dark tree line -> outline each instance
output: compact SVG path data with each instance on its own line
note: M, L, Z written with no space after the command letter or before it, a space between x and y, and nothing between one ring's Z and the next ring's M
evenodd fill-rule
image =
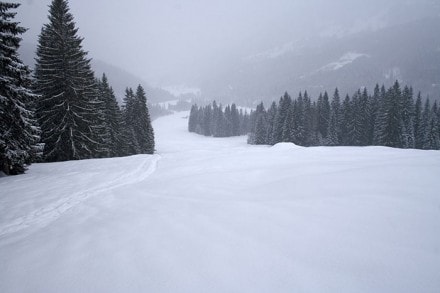
M35 117L34 111L36 96L31 90L31 78L29 68L23 64L18 55L17 51L19 47L21 39L20 37L26 30L13 21L16 13L10 10L18 8L19 4L0 2L0 172L7 174L17 174L25 172L25 166L33 160L38 152L37 147L37 143L39 139L39 129Z
M0 127L0 171L6 174L19 174L24 172L27 165L36 159L38 152L42 152L40 160L47 162L110 157L137 154L152 154L154 150L154 134L147 105L146 94L142 86L138 86L135 93L132 89L127 89L122 110L119 105L105 75L100 79L96 79L86 52L82 48L82 39L77 34L77 30L66 0L53 0L49 9L49 21L42 29L39 38L34 79L30 75L30 71L18 57L19 37L25 30L12 21L15 14L8 10L18 8L18 4L0 2Z
M235 104L228 105L223 109L222 104L218 105L215 101L210 105L203 107L199 107L194 104L191 108L188 125L188 131L207 136L222 137L237 136L247 134L249 130L250 120L250 116L242 110L238 110Z
M316 146L320 145L335 146L364 146L373 145L399 148L440 149L440 111L436 101L432 106L428 98L423 102L419 92L415 101L412 88L405 86L402 90L397 80L392 87L388 88L376 86L371 96L366 89L359 90L351 96L346 96L342 101L336 88L331 100L326 92L320 95L317 101L312 101L306 92L293 99L286 93L280 99L278 103L273 102L267 110L262 103L251 113L250 124L249 144L266 144L271 145L281 142L290 142L303 146Z

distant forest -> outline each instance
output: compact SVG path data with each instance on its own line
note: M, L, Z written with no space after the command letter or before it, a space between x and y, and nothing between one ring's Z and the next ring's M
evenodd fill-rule
M190 113L188 125L188 129L190 132L194 132L201 135L219 137L226 137L244 135L248 133L250 128L250 115L242 110L238 110L235 104L228 105L223 109L222 105L218 105L215 100L212 104L204 107L199 107L196 105L192 106Z
M342 101L337 88L331 100L326 92L313 102L306 92L300 93L296 99L292 99L287 92L280 99L278 103L273 102L267 110L261 102L250 114L237 112L236 107L226 107L225 111L215 104L200 108L193 106L189 119L189 131L205 135L226 136L248 134L248 143L272 145L281 142L290 142L302 146L386 146L398 148L435 149L440 149L440 111L436 101L431 105L429 98L422 102L420 92L415 100L412 87L405 86L402 91L400 84L396 81L393 86L387 89L383 86L376 85L371 96L366 89L360 89L351 96L347 95Z

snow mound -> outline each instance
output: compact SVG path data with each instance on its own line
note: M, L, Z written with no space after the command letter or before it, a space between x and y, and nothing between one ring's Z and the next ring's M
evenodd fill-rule
M290 142L280 142L282 143L278 143L273 146L272 145L272 149L281 150L285 150L300 149L305 148Z

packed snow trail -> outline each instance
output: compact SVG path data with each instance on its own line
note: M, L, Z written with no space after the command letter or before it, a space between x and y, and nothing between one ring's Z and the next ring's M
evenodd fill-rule
M327 147L303 148L288 144L279 144L273 147L246 145L246 137L230 138L207 138L186 132L188 113L180 113L155 120L158 155L49 164L34 164L25 176L0 178L0 292L440 292L440 180L440 151L401 150L381 147Z
M134 156L122 159L118 158L105 160L106 169L104 173L99 159L70 162L67 167L65 163L59 163L47 164L39 164L35 169L35 176L27 175L5 178L14 193L14 197L0 197L0 237L27 228L40 228L55 220L65 212L71 208L91 197L108 191L115 188L143 181L155 171L160 155L153 156ZM79 188L77 183L87 181L83 188ZM54 175L57 175L58 182L53 181ZM127 164L127 168L121 168L121 164ZM52 195L50 189L55 191ZM17 195L21 196L19 202Z

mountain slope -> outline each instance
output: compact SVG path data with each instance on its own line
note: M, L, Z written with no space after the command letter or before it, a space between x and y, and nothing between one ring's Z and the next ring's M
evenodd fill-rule
M0 178L0 264L0 292L311 292L436 292L440 290L440 198L439 194L440 152L396 149L377 147L325 147L303 148L288 144L279 144L273 147L246 145L245 137L229 138L209 138L187 133L187 112L158 118L154 123L159 155L33 165L25 176Z
M331 37L291 42L273 50L250 56L219 69L211 80L202 86L203 94L214 95L218 94L226 99L234 98L246 100L268 100L278 98L286 90L295 95L297 92L306 90L315 97L325 90L333 92L335 87L339 87L341 93L352 93L361 87L366 86L371 91L377 83L389 86L397 79L403 83L413 86L414 90L422 92L424 96L428 95L435 99L440 98L440 33L440 17L433 17L384 27L376 30L365 31L340 37Z

